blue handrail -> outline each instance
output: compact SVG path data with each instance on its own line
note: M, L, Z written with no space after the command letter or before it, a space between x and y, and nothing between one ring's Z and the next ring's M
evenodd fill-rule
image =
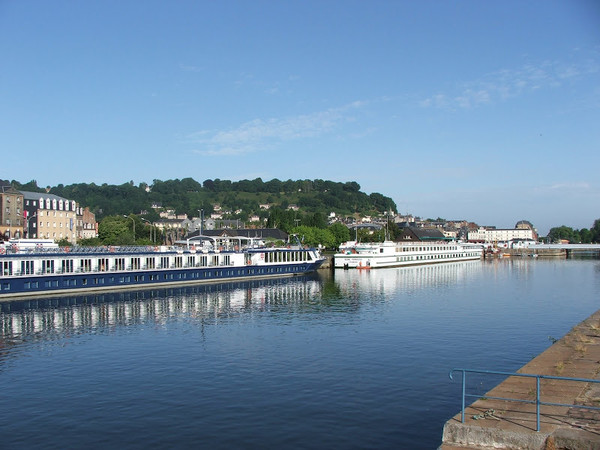
M453 372L461 372L462 376L462 393L461 416L461 422L465 423L465 398L470 397L481 398L482 395L466 394L466 374L471 373L497 375L512 376L531 378L536 378L536 401L520 399L484 396L487 399L510 401L533 404L536 404L536 431L540 432L540 408L542 405L551 406L559 406L579 408L594 410L600 410L600 407L596 407L583 405L555 403L541 401L540 382L541 379L547 379L577 382L596 383L600 383L600 380L595 379L577 378L562 377L546 375L515 373L485 370L461 369L454 368L449 373L450 380L453 380Z

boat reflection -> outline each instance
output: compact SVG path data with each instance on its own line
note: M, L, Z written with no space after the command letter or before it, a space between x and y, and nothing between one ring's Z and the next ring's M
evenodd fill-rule
M0 303L0 340L17 341L37 336L46 337L53 334L80 333L92 330L152 322L159 323L179 318L203 319L208 318L216 320L249 310L258 310L279 304L303 304L307 299L319 297L321 288L320 278L315 274L277 280L256 280L186 287L101 293L78 296L49 298Z
M472 278L482 271L484 265L479 261L463 262L381 269L366 271L337 269L332 271L276 280L254 280L184 287L110 292L73 296L26 300L0 303L0 347L8 342L15 343L29 340L46 339L70 334L83 333L145 323L162 324L174 320L187 320L208 323L216 323L235 317L262 312L283 313L287 316L312 314L316 321L327 311L335 314L339 312L354 313L366 305L384 301L395 295L456 284L468 277Z
M340 286L341 295L356 295L359 291L363 295L379 294L388 296L400 291L406 292L415 291L425 288L432 288L446 286L458 283L468 277L472 278L476 273L481 273L484 267L481 261L466 261L453 263L433 264L405 267L365 270L335 270L334 275L335 282Z

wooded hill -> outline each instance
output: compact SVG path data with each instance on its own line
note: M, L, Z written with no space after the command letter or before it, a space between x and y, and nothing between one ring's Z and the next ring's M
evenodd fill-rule
M78 202L80 206L87 207L96 214L98 220L110 215L135 214L146 211L149 220L157 220L158 212L151 207L158 205L164 209L173 209L178 214L186 214L190 217L197 217L199 210L203 209L206 216L213 212L213 205L217 204L221 206L222 211L231 211L230 215L222 217L227 218L246 220L253 214L266 218L270 215L268 210L261 210L260 205L267 204L274 208L286 209L291 205L297 205L304 214L328 214L334 211L338 216L363 215L378 215L390 211L397 213L395 202L390 198L378 193L367 194L360 191L360 185L355 182L337 182L321 180L292 180L282 181L275 179L265 182L261 179L233 181L216 179L208 179L201 183L189 178L162 181L154 180L152 184L141 183L136 186L133 181L120 185L104 184L100 185L83 183L50 187L50 193ZM35 179L24 185L13 179L12 183L17 189L38 192L46 192L48 188L39 188Z

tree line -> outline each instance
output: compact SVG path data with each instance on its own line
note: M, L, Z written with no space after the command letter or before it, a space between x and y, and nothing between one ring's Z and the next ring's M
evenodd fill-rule
M366 215L382 214L389 211L397 213L396 204L392 199L379 193L365 194L357 182L337 182L322 180L292 180L282 181L275 179L265 182L261 179L233 181L216 179L207 179L202 184L191 178L170 180L153 180L153 184L140 183L136 186L132 181L119 185L83 183L42 188L33 180L24 184L14 180L11 182L17 189L38 192L47 192L76 201L82 206L88 206L98 219L112 215L119 215L144 212L144 217L151 221L157 221L158 215L153 205L175 210L177 214L184 214L197 217L200 209L206 214L214 212L214 205L219 204L223 210L232 212L225 218L247 220L249 216L256 214L262 218L267 219L270 213L259 206L263 204L269 204L284 210L291 205L297 205L305 213L311 214L318 213L326 215L332 212L341 215L361 214Z
M580 230L569 227L563 225L558 227L551 228L547 237L550 242L556 242L562 240L566 240L570 243L600 243L600 219L596 219L590 229L584 228L580 229Z

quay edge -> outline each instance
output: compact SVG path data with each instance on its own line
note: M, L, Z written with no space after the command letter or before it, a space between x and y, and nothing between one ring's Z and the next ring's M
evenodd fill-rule
M567 251L562 249L546 249L526 248L521 249L505 249L501 252L507 255L518 257L531 257L535 255L541 258L567 258Z
M509 449L538 449L542 450L567 449L600 449L600 411L588 410L563 406L540 406L540 432L536 431L535 405L490 399L486 397L519 398L526 398L535 384L533 378L509 377L471 405L465 407L465 423L461 423L460 412L447 421L443 429L441 450L502 448ZM576 326L566 335L520 369L519 373L546 375L574 378L597 379L600 372L600 310ZM559 386L548 381L546 392L542 389L543 396L549 397L551 402L562 404L585 404L597 406L600 396L600 386L594 383L568 383ZM494 417L480 418L487 411L493 411ZM460 406L460 397L457 402Z

